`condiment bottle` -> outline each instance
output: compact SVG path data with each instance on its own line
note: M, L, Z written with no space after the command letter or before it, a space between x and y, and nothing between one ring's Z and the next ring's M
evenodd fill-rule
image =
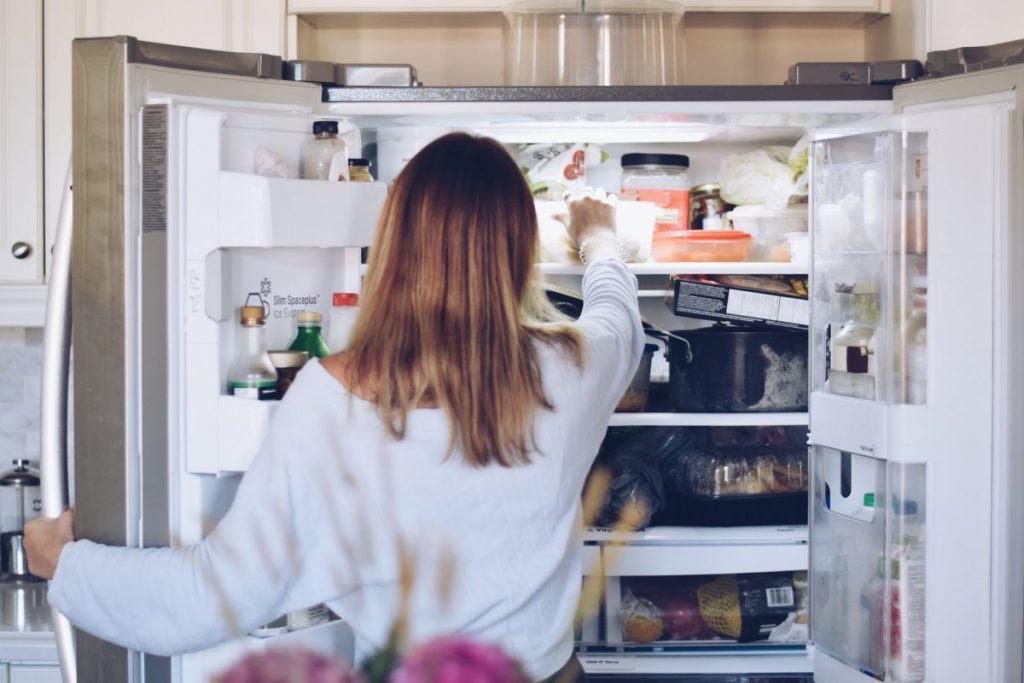
M338 135L338 121L315 121L312 127L314 137L307 142L303 175L305 179L326 180L347 180L348 173L347 150L345 143ZM341 177L331 177L332 161L334 167ZM335 159L341 159L345 163L338 163Z
M350 337L358 316L358 294L345 292L335 292L332 298L332 307L329 320L327 346L337 352L345 349L348 345Z
M279 397L283 399L288 389L295 379L302 366L308 361L309 355L304 351L275 350L267 352L277 372Z
M228 373L228 393L234 396L262 400L273 400L278 398L277 373L267 353L265 330L265 309L261 306L241 306L240 313L241 331L237 353Z
M297 316L298 326L297 335L289 347L290 351L304 351L308 353L310 358L323 358L330 355L331 351L321 334L322 315L316 311L300 311Z
M349 174L349 180L353 182L373 182L374 179L370 171L370 163L368 159L362 158L352 158L348 160Z

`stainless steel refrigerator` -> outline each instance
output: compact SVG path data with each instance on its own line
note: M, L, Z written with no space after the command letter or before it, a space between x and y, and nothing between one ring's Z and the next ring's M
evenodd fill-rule
M1012 346L1022 333L1024 238L1021 200L1024 69L1006 68L901 86L834 86L531 88L346 87L284 79L284 75L332 81L329 65L284 65L278 57L195 50L120 38L76 40L73 50L73 211L57 239L45 341L43 465L45 512L56 515L71 496L79 536L114 545L143 546L198 543L224 513L277 404L226 395L226 372L235 351L238 308L252 295L267 307L269 346L287 346L300 308L328 312L332 291L359 291L362 247L369 245L388 182L418 148L447 130L468 130L512 144L562 142L600 145L612 159L628 150L688 153L694 185L713 180L723 157L812 134L810 217L813 263L636 263L644 315L666 327L673 322L660 297L668 273L811 274L811 413L615 415L613 425L810 425L812 443L810 528L640 531L612 559L601 531L588 535L587 555L608 581L610 597L621 577L811 570L810 642L774 647L717 646L641 648L625 641L612 603L584 620L580 639L592 642L583 661L589 675L625 678L703 676L707 680L738 681L747 676L816 675L820 681L882 680L919 681L1020 681L1024 585L1022 473L1022 359ZM247 636L200 653L165 659L128 651L64 624L56 632L67 681L201 681L249 650L298 641L345 649L352 642L341 621L267 640ZM927 524L916 527L927 572L913 590L923 608L913 667L896 658L873 668L868 656L874 638L890 643L892 586L907 588L894 573L878 575L884 620L880 633L857 601L901 524L884 505L868 516L843 502L870 489L888 502L883 484L913 495ZM262 147L296 170L312 122L337 119L348 148L374 158L377 183L334 183L256 174L255 153ZM836 286L850 271L855 284L871 279L876 308L871 391L842 389L834 360L843 326ZM927 346L908 336L902 312L922 286L927 289ZM927 256L905 249L904 233L923 204L927 219ZM580 266L540 264L546 279L579 287ZM73 393L73 468L66 465L68 387ZM859 223L837 213L848 196L859 200ZM914 163L928 166L924 185L906 180ZM908 375L909 354L924 360Z

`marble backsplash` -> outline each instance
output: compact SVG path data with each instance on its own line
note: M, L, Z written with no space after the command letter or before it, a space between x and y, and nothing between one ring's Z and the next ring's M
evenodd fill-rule
M43 330L39 328L0 327L0 472L9 469L10 461L17 458L26 458L38 462L40 449L39 442L39 424L42 346Z

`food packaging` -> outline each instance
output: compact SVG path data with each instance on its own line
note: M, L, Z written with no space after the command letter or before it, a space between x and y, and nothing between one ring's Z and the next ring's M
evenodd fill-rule
M695 319L755 324L807 330L809 322L809 311L807 278L800 276L774 275L673 275L666 303L675 315Z
M749 259L755 261L783 262L791 260L789 242L786 237L787 233L806 233L808 228L808 212L807 205L792 205L776 208L766 205L748 205L735 208L725 215L732 223L734 229L750 234L752 239L748 254Z
M621 610L624 642L642 645L666 645L671 641L722 641L728 639L748 642L767 639L772 629L781 624L796 610L796 596L793 571L757 574L638 577L623 577L621 588L623 596Z
M683 480L676 495L670 497L673 515L685 524L697 526L782 525L807 523L807 472L806 449L798 445L778 445L769 447L745 448L713 448L703 457L689 459Z
M751 238L749 234L738 231L700 231L683 230L679 231L661 231L654 234L652 245L652 256L656 262L733 262L746 260L748 248Z

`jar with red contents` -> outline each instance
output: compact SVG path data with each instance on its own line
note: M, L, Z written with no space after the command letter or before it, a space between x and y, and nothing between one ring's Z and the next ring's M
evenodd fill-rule
M655 232L674 230L688 230L690 222L690 194L689 159L687 155L651 153L630 153L622 156L622 199L656 203L660 208L655 225Z

